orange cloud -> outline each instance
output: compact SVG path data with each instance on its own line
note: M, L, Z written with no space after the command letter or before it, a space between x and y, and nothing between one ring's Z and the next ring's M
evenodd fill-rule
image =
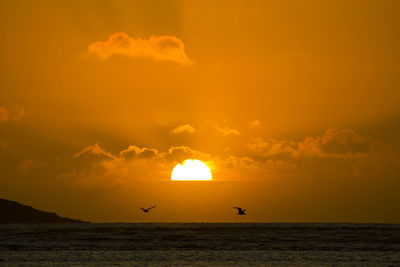
M193 62L189 59L184 50L184 44L180 39L174 36L152 36L148 39L134 38L130 37L124 32L111 34L107 41L98 41L93 43L88 46L89 55L95 56L103 60L107 59L113 55L122 55L134 58L150 58L156 61L169 61L185 66L193 64Z
M0 122L3 122L8 121L9 117L9 113L8 113L7 109L1 106L0 107Z
M32 171L38 169L42 169L47 167L47 163L43 162L38 162L34 160L30 159L27 159L20 161L17 166L19 170L25 172Z
M270 169L273 170L285 170L287 171L294 170L298 168L296 164L290 161L280 160L274 160L268 159L268 160L264 162L264 168Z
M7 142L0 137L0 148L4 150L7 148L8 144Z
M116 157L110 153L105 151L104 149L97 144L93 144L95 145L85 147L84 149L77 153L75 155L76 158L88 156L93 155L100 157L98 158L109 159L116 159Z
M131 145L126 149L121 151L120 153L120 157L125 158L123 159L127 160L139 157L140 158L150 158L155 156L159 153L158 152L156 149L148 148L140 148L136 146L132 145Z
M323 136L319 137L307 137L304 141L299 143L298 146L299 152L307 156L360 156L368 154L370 151L372 146L371 142L368 138L360 136L352 130L346 130L331 128L326 131Z
M240 135L240 134L239 130L233 128L225 127L221 127L217 125L216 126L215 130L216 128L217 133L221 134L223 136L236 135Z
M118 156L113 155L97 144L83 148L80 152L75 154L76 161L72 170L58 176L62 178L74 179L77 184L88 186L103 186L121 184L134 180L142 180L140 181L159 179L163 180L168 179L173 166L189 158L196 158L204 161L210 159L209 155L192 149L186 146L172 146L167 152L160 152L156 149L143 147L143 148L133 145L119 152Z
M359 156L364 156L369 153L372 147L371 140L365 137L359 135L352 130L345 130L332 128L327 130L322 136L312 137L306 137L303 141L297 142L290 140L279 140L273 139L265 140L261 138L255 138L247 145L250 150L263 157L282 156L286 155L293 158L314 156L323 157L336 157Z
M23 107L18 106L13 109L13 112L8 111L5 107L1 106L0 107L0 123L12 120L19 120L25 115L25 111Z
M297 157L298 156L298 152L297 145L294 141L288 140L277 140L273 139L265 140L261 138L253 138L250 144L248 144L248 148L252 151L257 153L265 157L269 157L277 155L288 155L293 157Z
M210 134L217 135L225 137L230 136L239 136L241 132L237 129L231 127L228 123L226 119L221 122L217 122L215 121L209 120L205 122L199 126L199 132L203 133L204 134Z
M279 160L271 159L265 160L261 159L257 159L257 160L247 156L237 157L239 156L230 156L221 163L228 165L227 166L230 170L230 176L235 176L234 172L240 172L246 174L247 179L252 179L265 178L268 171L290 171L298 168L296 164L289 160L285 160L277 159ZM250 174L251 178L247 175ZM229 170L224 170L228 172Z
M20 120L25 114L25 110L24 108L20 106L16 106L14 109L14 120Z
M307 137L299 142L289 139L270 139L254 138L247 147L252 154L236 152L237 154L225 153L210 154L185 146L172 146L166 151L160 151L154 148L142 147L132 145L115 155L108 152L97 144L86 147L74 155L77 160L74 164L74 169L67 176L72 177L79 183L96 186L101 185L123 184L135 180L144 181L158 179L164 180L169 178L172 167L188 158L198 159L208 163L216 175L217 179L240 180L243 176L247 179L264 179L271 177L271 173L290 172L294 170L306 173L331 172L359 174L365 173L365 166L370 166L375 162L373 153L371 140L361 136L351 130L329 129L321 136ZM230 128L220 128L229 132Z
M203 160L201 161L206 160L210 158L210 155L201 152L190 148L191 147L183 146L172 146L168 151L168 152L163 154L163 156L167 161L174 162L174 163L181 162L184 160L189 158Z
M249 157L243 156L245 157L229 156L227 160L226 161L229 167L233 169L240 170L254 171L258 172L262 170L261 163Z
M184 124L184 125L177 126L177 127L170 131L173 135L174 134L189 133L190 134L195 132L195 128L192 126L188 124Z
M258 120L254 120L250 122L249 125L253 128L259 128L261 126L261 122Z

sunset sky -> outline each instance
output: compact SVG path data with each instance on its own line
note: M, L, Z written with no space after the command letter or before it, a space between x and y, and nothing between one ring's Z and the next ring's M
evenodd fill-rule
M169 222L400 222L400 1L322 1L316 0L300 1L226 0L216 1L121 1L76 0L60 1L7 1L0 1L0 198L13 200L64 216L97 222L138 222L142 221ZM212 172L213 181L171 181L172 168L185 159L198 159L207 164ZM248 216L236 216L234 206L247 208ZM142 214L138 208L158 205L148 215Z

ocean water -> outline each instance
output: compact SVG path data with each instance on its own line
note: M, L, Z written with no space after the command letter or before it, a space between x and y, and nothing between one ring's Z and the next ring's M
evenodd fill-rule
M400 224L319 224L209 223L143 223L121 224L98 224L83 223L79 224L31 224L0 225L0 266L400 266Z

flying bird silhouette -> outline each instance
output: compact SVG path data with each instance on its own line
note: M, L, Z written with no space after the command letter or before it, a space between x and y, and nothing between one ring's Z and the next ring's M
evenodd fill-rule
M144 208L138 208L140 209L145 213L147 213L152 209L156 207L155 205L146 209Z
M248 215L244 212L248 209L243 209L239 207L232 207L238 210L237 216L238 215Z

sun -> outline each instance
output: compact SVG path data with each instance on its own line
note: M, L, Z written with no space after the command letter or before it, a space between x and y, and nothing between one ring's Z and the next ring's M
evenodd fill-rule
M174 168L171 175L171 180L174 181L207 181L212 180L212 176L211 172L209 168L206 164L199 160L195 159L188 159L183 162L183 164L177 164Z

